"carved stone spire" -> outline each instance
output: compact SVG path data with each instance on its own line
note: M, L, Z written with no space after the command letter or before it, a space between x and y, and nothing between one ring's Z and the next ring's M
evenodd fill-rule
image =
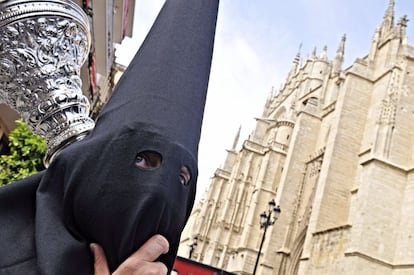
M293 61L293 64L288 76L288 80L290 80L296 73L298 69L300 61L300 55L302 44L303 43L300 43L298 51Z
M312 51L311 56L311 57L314 61L316 58L316 53L317 49L316 46L315 46Z
M409 20L408 19L407 15L403 15L399 20L397 24L397 35L401 40L404 43L402 44L406 44L408 42L408 38L406 32L406 28Z
M393 32L394 28L394 12L395 0L390 0L389 3L388 7L384 15L382 24L380 25L379 29L379 33L380 39L379 43L388 37L391 32Z
M394 12L395 0L390 0L389 3L389 4L384 16L384 19L381 26L381 30L383 34L386 32L390 31L394 26Z
M270 106L271 107L275 94L275 88L272 86L268 96L265 103L263 113L263 117L266 117L270 111L269 110Z
M382 48L382 45L388 41L397 39L403 44L407 44L408 40L406 33L406 28L408 20L406 16L401 17L396 25L394 25L395 11L394 13L395 0L390 0L387 8L383 18L383 21L379 27L377 28L373 38L369 55L369 60L372 61L374 60L380 48ZM397 54L395 52L391 54Z
M332 75L337 75L341 72L344 59L345 44L346 38L346 34L343 34L343 35L336 53L336 55L333 61L332 68Z
M344 54L345 47L346 35L347 34L343 34L343 35L340 42L339 46L336 53L337 53L337 56L339 56L343 58Z
M326 61L328 60L327 53L327 46L325 45L321 53L319 58L322 60Z
M232 150L235 151L240 138L241 130L241 126L240 126L237 132L233 143Z
M222 169L228 172L231 172L236 162L238 153L237 154L236 148L238 144L240 137L241 130L241 126L240 126L236 134L235 139L234 139L232 148L230 150L226 150L227 152L227 156L226 158L223 166Z

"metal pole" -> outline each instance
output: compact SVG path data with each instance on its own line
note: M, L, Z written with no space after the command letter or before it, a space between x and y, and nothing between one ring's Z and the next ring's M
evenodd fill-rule
M256 273L257 268L259 260L261 253L261 252L265 238L266 233L267 229L267 228L270 224L269 225L271 213L269 213L266 223L264 225L264 230L261 242L259 249L259 250L255 264L253 272L253 275L257 274Z

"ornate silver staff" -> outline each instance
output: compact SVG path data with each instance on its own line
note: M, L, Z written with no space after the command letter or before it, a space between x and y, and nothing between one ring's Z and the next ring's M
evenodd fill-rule
M17 111L27 123L31 131L46 139L48 149L45 159L46 164L51 162L58 152L70 144L85 137L94 126L94 121L88 116L90 106L87 98L82 94L81 87L80 69L88 54L91 42L89 20L87 16L77 4L66 0L40 0L36 1L20 0L0 0L0 103L5 103Z

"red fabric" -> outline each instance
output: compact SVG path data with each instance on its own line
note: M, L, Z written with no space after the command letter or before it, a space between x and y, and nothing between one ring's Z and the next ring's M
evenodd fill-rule
M198 263L193 261L180 259L180 257L177 257L174 264L174 269L172 269L179 273L177 274L180 275L207 275L220 274L214 267L210 267L206 265ZM225 273L224 272L221 274L228 274L230 273Z

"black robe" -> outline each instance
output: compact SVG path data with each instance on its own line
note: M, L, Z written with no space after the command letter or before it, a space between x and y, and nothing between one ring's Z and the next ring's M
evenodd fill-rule
M37 274L37 266L35 246L34 233L36 190L42 178L44 171L24 179L0 188L0 240L1 247L0 258L0 275L11 274Z
M143 44L119 82L111 98L99 116L95 128L86 138L67 147L57 156L45 171L0 189L0 274L93 274L93 259L88 246L92 241L102 245L108 260L109 267L112 272L129 256L154 234L160 234L166 237L170 244L170 251L159 258L171 271L177 251L181 233L192 209L196 190L198 146L211 62L218 5L218 0L167 0ZM162 156L161 166L144 170L136 165L137 154L145 151L155 151ZM190 171L191 181L183 186L180 175L183 165Z

